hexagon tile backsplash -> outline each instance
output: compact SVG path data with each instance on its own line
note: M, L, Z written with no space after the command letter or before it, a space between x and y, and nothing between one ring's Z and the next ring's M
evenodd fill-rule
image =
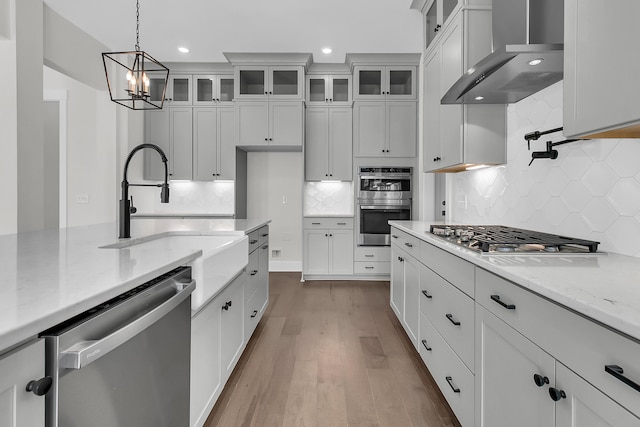
M640 148L640 139L605 139L581 141L555 147L559 153L558 160L538 159L530 166L531 154L524 139L526 133L536 130L545 130L562 126L562 81L544 90L508 107L507 165L449 175L447 179L451 196L451 221L463 223L475 223L499 224L600 241L599 250L640 257ZM564 137L559 133L545 136L531 143L531 151L544 151L546 140L559 141Z

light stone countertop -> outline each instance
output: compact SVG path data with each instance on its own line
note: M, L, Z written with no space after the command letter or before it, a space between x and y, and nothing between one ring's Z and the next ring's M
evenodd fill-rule
M559 255L555 254L515 255L499 254L495 255L478 253L458 246L430 234L430 222L414 221L389 221L392 226L461 258L585 316L640 341L640 259L633 257L610 253L580 254Z
M136 219L131 222L131 239L118 239L118 226L114 223L6 235L0 236L0 270L3 276L0 285L0 354L33 337L48 328L177 267L191 262L202 254L202 250L180 248L149 250L146 246L136 247L134 243L175 235L247 234L270 222L269 220L195 219L162 218L158 219ZM124 241L128 245L121 249L106 249L100 247Z

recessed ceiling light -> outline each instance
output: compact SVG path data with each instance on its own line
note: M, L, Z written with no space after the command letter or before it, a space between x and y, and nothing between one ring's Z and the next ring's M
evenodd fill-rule
M528 62L528 64L532 66L538 65L544 60L540 58L537 59L535 59Z
M183 53L188 53L189 51L189 49L185 47L179 47L178 50Z
M474 99L478 101L480 101L484 99L484 97L482 96L476 96Z
M322 53L327 54L328 54L332 53L332 49L328 47L326 47L322 49Z

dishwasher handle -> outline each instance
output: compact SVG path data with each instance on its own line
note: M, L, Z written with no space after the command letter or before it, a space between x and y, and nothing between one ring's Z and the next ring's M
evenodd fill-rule
M183 283L175 281L174 285L177 287L177 293L150 312L99 340L82 341L61 352L60 363L60 368L73 369L78 370L94 362L107 354L152 325L175 308L187 298L188 298L195 288L195 279L189 282Z

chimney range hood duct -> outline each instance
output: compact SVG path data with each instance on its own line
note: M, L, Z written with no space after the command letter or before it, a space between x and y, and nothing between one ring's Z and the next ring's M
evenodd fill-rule
M503 104L514 103L563 79L564 0L493 0L492 11L493 52L468 70L449 90L441 100L441 104Z

